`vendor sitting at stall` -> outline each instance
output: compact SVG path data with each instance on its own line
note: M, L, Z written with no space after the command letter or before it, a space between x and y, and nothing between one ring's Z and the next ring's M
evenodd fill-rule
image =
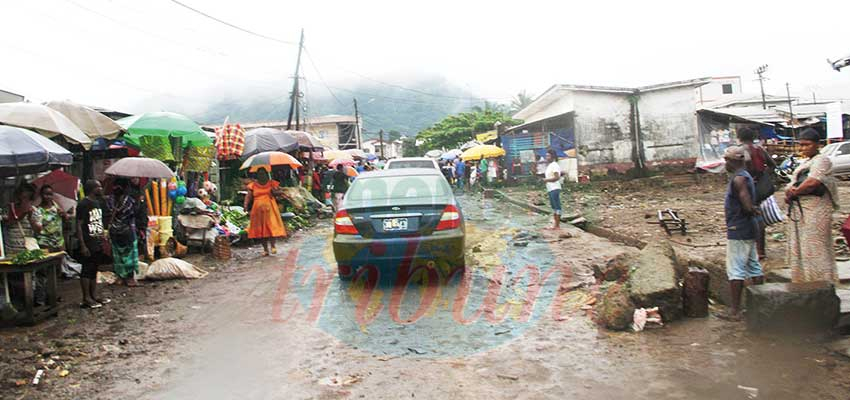
M9 205L3 221L4 229L3 235L5 252L8 254L16 254L27 250L27 238L34 238L36 234L41 231L41 226L38 221L37 212L33 206L35 187L28 182L22 182L14 191L13 196L13 200Z

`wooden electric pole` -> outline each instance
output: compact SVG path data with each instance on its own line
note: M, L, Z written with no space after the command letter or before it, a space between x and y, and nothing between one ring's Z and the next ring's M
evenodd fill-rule
M361 131L359 113L356 97L353 101L355 113L355 140L357 148L362 148L361 137Z
M383 133L383 129L380 129L379 132L379 142L381 153L381 158L384 159L385 159L384 148Z
M291 95L291 102L287 124L287 130L291 129L293 117L295 113L296 125L296 130L300 130L300 91L299 84L300 62L304 39L304 31L302 27L301 33L297 58L293 87Z
M763 84L763 82L766 78L762 76L766 72L767 68L766 64L757 68L757 70L755 71L758 76L758 80L760 84L762 100L763 109L766 109L766 102Z

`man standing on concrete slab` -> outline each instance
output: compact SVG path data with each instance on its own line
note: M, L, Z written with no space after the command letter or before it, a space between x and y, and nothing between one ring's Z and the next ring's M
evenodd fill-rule
M753 203L755 196L755 185L752 177L746 168L749 157L749 152L745 147L733 146L726 149L724 156L726 169L732 176L729 182L725 196L725 215L727 234L727 248L726 265L731 294L731 303L728 313L717 315L722 318L736 321L741 319L740 299L746 279L752 279L753 284L762 284L764 280L762 268L759 263L756 245L757 225L756 219L758 212Z
M546 160L548 164L545 170L544 176L544 180L550 203L554 213L553 225L546 229L555 230L560 228L560 218L562 211L560 195L561 191L561 180L563 173L557 161L558 159L555 149L548 149L546 156Z

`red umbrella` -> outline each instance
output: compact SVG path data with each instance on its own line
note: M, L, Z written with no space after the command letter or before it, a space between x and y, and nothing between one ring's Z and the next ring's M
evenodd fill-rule
M75 176L67 173L59 169L57 169L31 182L40 191L41 187L45 185L50 185L54 192L70 199L76 199L76 195L79 184L79 179Z

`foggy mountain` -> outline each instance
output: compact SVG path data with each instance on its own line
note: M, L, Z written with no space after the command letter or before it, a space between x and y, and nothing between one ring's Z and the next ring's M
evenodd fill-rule
M425 77L398 83L401 87L393 83L381 83L364 79L359 81L326 83L309 79L302 80L301 87L303 105L302 116L311 117L333 114L354 115L353 99L357 99L359 111L363 121L363 132L366 137L376 137L379 130L400 132L405 135L412 136L449 115L467 110L474 106L483 104L483 100L470 99L474 95L441 77ZM192 104L184 101L170 101L166 99L148 99L147 104L185 114L201 124L221 124L228 116L231 123L243 123L287 120L290 106L289 94L292 85L290 81L269 82L267 87L221 87Z

